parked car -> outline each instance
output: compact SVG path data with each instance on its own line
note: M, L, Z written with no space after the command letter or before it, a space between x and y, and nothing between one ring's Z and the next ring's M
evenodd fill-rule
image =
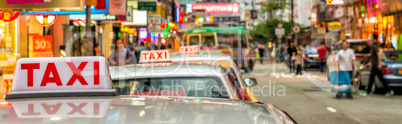
M315 67L319 67L319 62L320 64L319 58L318 51L317 53L317 48L311 47L307 47L304 52L304 67L307 68Z
M389 83L389 87L394 88L392 89L397 89L402 87L402 50L394 50L390 51L383 51L382 54L383 54L382 71L384 75L385 80ZM360 75L358 77L357 85L358 85L360 89L366 89L369 81L370 73L370 68L361 68L359 71ZM377 78L374 84L373 89L374 93L384 93L386 92L383 87L382 82L381 84Z

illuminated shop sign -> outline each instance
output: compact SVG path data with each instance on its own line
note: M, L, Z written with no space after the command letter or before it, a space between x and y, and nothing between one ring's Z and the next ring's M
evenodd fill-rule
M86 8L84 5L84 9L79 9L82 11L33 11L21 12L22 15L26 15L43 14L49 14L62 15L79 14L86 14ZM98 6L91 6L91 13L94 14L108 14L109 12L109 4L105 4L106 8L104 10L102 6L101 8L103 9L99 9L95 8ZM109 0L105 0L106 3L109 3ZM68 3L72 3L70 0ZM56 8L58 7L54 7L52 8ZM36 4L31 4L34 5Z
M339 5L344 4L344 0L327 0L327 4L330 5Z
M14 12L8 11L3 11L0 15L0 20L2 20L6 22L11 21L12 21L18 17L20 13L18 12L12 13Z
M194 3L196 4L192 4L192 9L195 10L206 10L206 13L239 13L240 11L239 3Z
M39 14L35 15L35 17L36 21L42 25L48 26L53 24L56 20L56 18L57 16L53 14L46 15L42 14Z

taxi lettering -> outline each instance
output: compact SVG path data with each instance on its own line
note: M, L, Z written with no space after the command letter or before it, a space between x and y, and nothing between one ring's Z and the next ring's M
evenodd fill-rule
M54 83L58 86L63 86L63 84L60 78L59 73L56 67L55 63L47 63L47 65L40 85L41 87L45 86L49 83ZM88 85L87 81L84 78L81 73L88 63L89 62L81 62L77 68L74 64L75 63L70 62L66 62L66 64L72 72L73 74L72 76L67 83L66 86L71 86L78 80L82 86L83 85ZM22 63L21 66L21 70L27 70L27 86L29 87L33 87L34 70L39 69L40 69L40 63ZM99 62L95 60L94 65L94 72L93 70L94 78L94 85L99 85Z
M140 58L141 56L140 62L144 62L161 61L169 61L170 59L169 51L165 50L157 50L153 51L147 51L141 52Z
M100 103L96 102L92 104L88 104L87 102L83 102L78 104L76 103L57 103L55 104L41 103L40 106L45 112L46 113L42 113L38 111L35 111L36 109L40 109L38 104L31 104L33 103L27 104L27 106L28 108L26 112L20 113L24 116L31 116L44 114L51 115L56 115L61 109L64 114L66 105L70 107L72 110L65 114L68 115L76 115L76 114L81 115L85 115L89 114L85 111L83 111L83 108L89 108L86 106L89 106L93 110L91 114L95 115L99 115L99 113ZM64 107L61 106L65 105L64 106Z
M197 53L199 51L199 47L195 46L190 46L186 47L181 47L179 52L182 53Z
M148 60L161 59L167 58L167 56L166 52L159 52L151 53L153 52L149 53L142 53L144 57L144 60ZM155 53L157 57L155 59Z

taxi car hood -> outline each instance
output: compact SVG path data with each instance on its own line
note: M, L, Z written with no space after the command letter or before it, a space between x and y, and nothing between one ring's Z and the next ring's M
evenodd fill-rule
M278 124L287 123L285 117L274 107L268 103L261 104L244 101L224 99L204 98L193 98L189 97L185 98L177 97L155 97L121 96L119 97L76 97L42 98L20 99L1 101L6 106L0 106L0 113L8 116L8 118L3 118L0 122L5 123L69 123L73 122L88 123L146 123L150 124L157 123L172 123L174 124L181 123L185 124L190 123L210 123L215 124L227 123L236 124L261 123Z

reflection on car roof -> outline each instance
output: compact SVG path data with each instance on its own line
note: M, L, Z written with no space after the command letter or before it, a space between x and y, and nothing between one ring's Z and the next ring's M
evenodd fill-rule
M262 107L250 102L225 99L199 98L158 97L120 96L122 97L80 97L44 98L27 99L19 100L8 100L10 106L1 108L3 114L7 114L9 118L4 120L0 120L0 122L7 123L69 123L73 122L88 123L145 123L149 124L164 123L174 124L181 123L185 124L196 123L211 123L215 124L229 123L233 124L264 123L277 123L278 117L275 110L273 110L268 107Z

